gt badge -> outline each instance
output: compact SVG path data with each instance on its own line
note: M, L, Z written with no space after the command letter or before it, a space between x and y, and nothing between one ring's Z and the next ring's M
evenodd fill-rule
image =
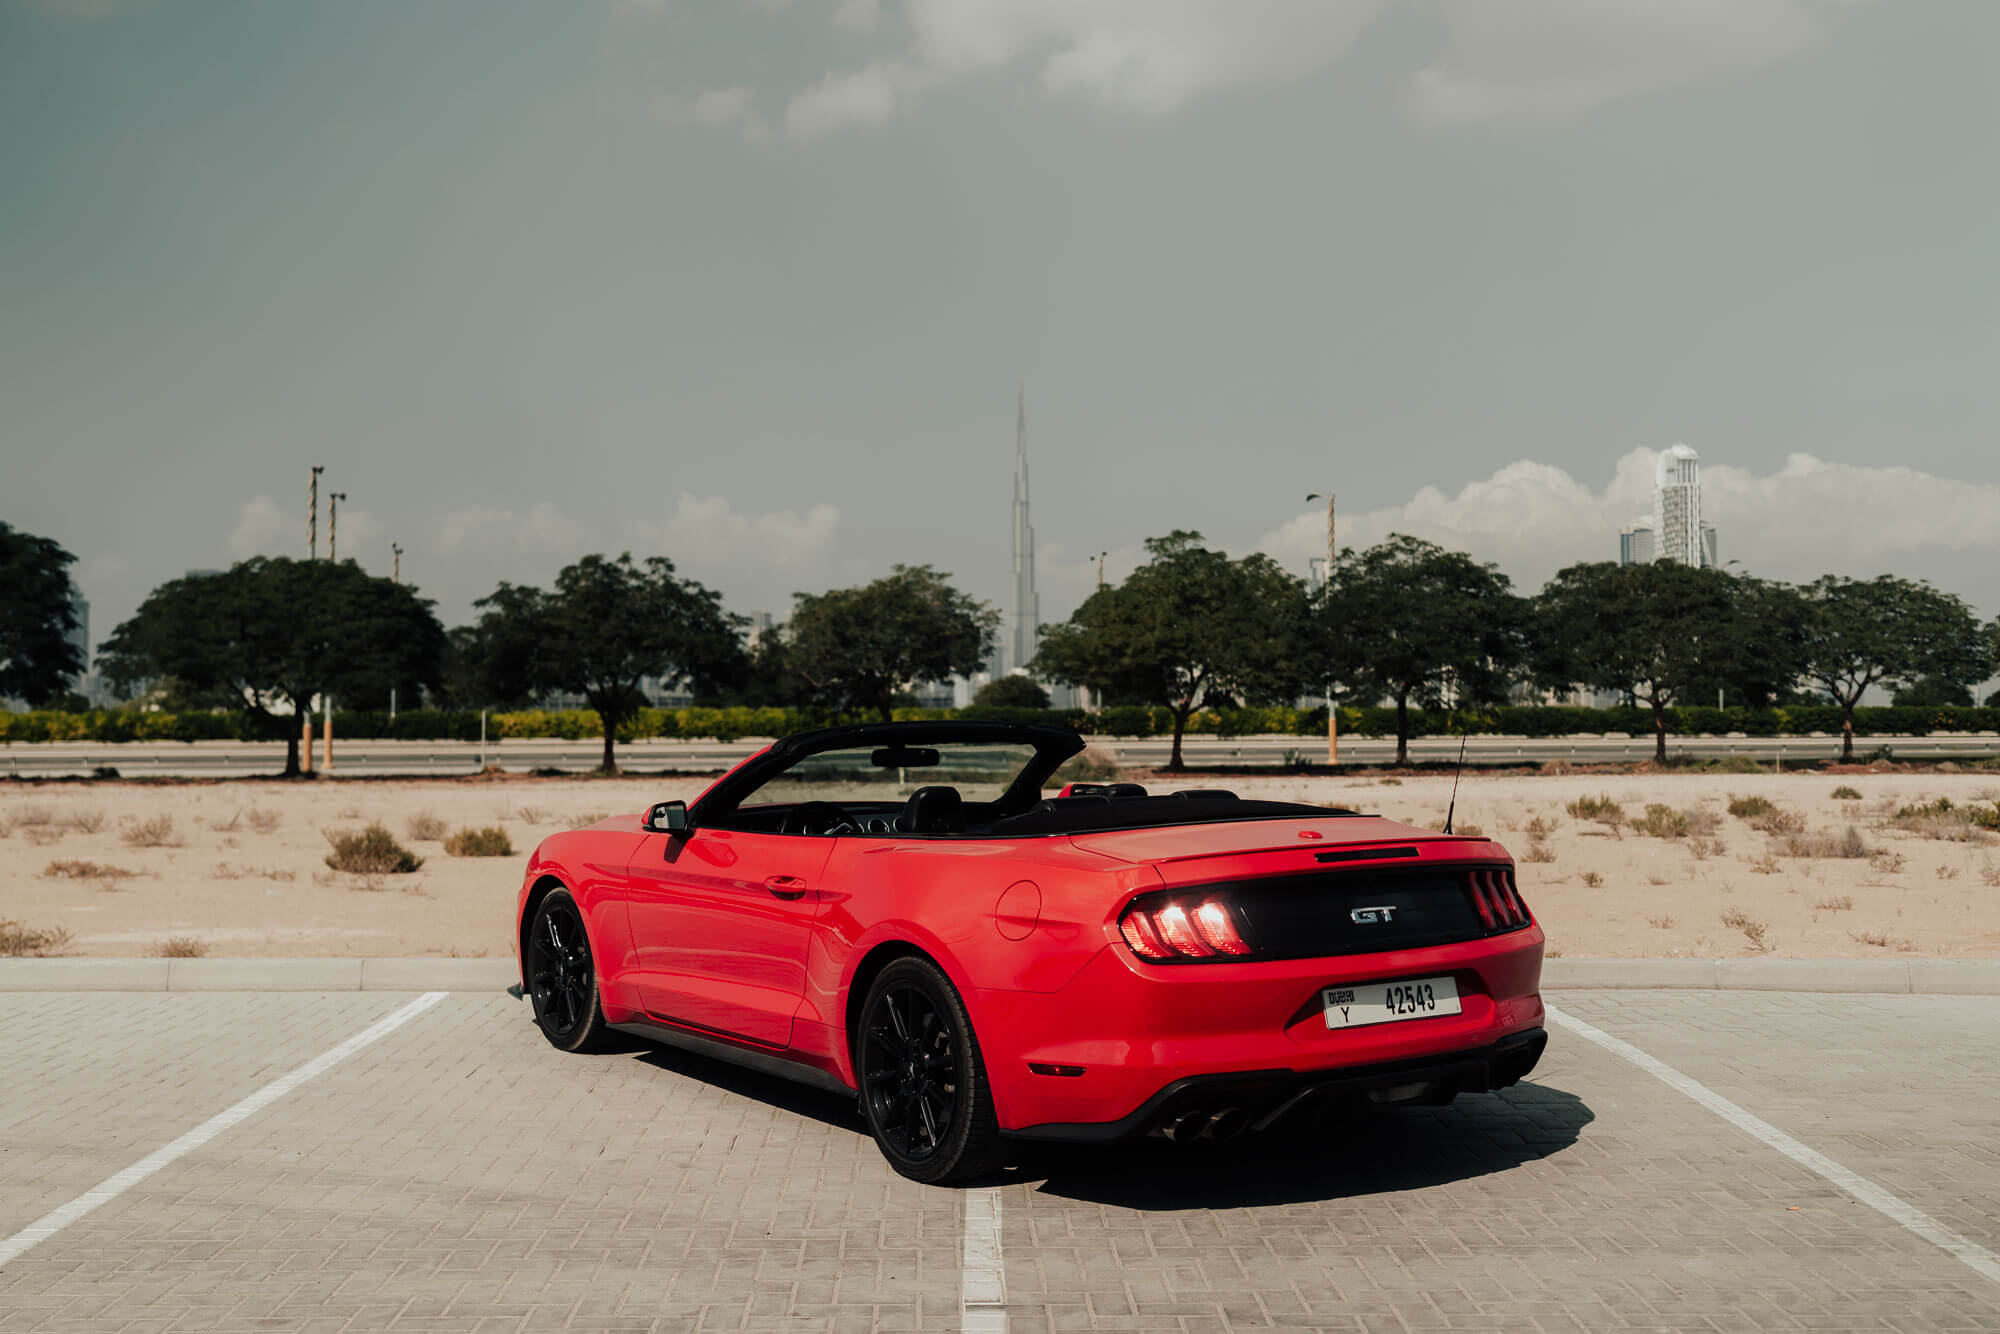
M1350 913L1351 920L1357 924L1370 924L1387 923L1392 921L1395 909L1392 905L1381 905L1353 909Z

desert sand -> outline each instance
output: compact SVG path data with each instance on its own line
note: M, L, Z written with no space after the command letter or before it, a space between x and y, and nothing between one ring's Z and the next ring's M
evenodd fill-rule
M70 935L54 952L71 955L143 955L175 950L221 956L504 956L510 953L510 916L530 849L547 834L658 800L696 795L706 779L525 779L0 785L0 920ZM1961 807L2000 797L2000 775L1981 773L1487 775L1467 772L1458 795L1457 828L1493 834L1517 857L1522 891L1548 931L1551 952L1574 957L1770 956L1793 957L2000 957L2000 838L1955 819L1895 823L1898 809L1944 797ZM1450 775L1142 779L1160 790L1225 782L1243 795L1347 806L1434 828L1443 821ZM354 830L378 820L426 862L414 874L359 876L330 871L326 831ZM413 837L411 820L421 814L448 828L499 825L515 848L509 857L451 857L435 837ZM1655 838L1629 827L1652 804L1691 813L1689 834ZM1764 797L1780 810L1769 833L1726 811L1731 798ZM1620 805L1626 822L1616 826L1569 811L1571 803L1602 796ZM1852 826L1867 856L1792 856L1817 844L1839 845ZM1860 792L1859 799L1834 797L1842 785Z

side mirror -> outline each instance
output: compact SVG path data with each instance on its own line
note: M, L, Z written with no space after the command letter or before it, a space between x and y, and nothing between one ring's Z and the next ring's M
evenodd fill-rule
M642 827L648 832L679 835L689 832L691 828L687 806L684 801L676 800L656 804L651 807Z

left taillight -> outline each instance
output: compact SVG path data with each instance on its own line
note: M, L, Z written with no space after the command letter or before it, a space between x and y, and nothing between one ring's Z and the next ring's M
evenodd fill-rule
M1222 896L1212 896L1198 900L1169 902L1128 908L1119 923L1120 933L1137 956L1153 960L1200 960L1220 962L1251 955L1254 951L1244 933L1237 913Z

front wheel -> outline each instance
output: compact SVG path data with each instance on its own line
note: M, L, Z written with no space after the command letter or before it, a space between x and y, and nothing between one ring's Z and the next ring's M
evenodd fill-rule
M855 1063L864 1117L883 1154L899 1174L930 1185L989 1174L1001 1164L1001 1146L990 1088L977 1041L960 996L942 971L929 960L912 956L891 962L873 981L862 1008Z
M601 1051L611 1033L602 1013L594 959L579 907L567 891L553 890L540 902L532 919L525 954L526 987L532 1003L535 1021L551 1044L566 1052Z

